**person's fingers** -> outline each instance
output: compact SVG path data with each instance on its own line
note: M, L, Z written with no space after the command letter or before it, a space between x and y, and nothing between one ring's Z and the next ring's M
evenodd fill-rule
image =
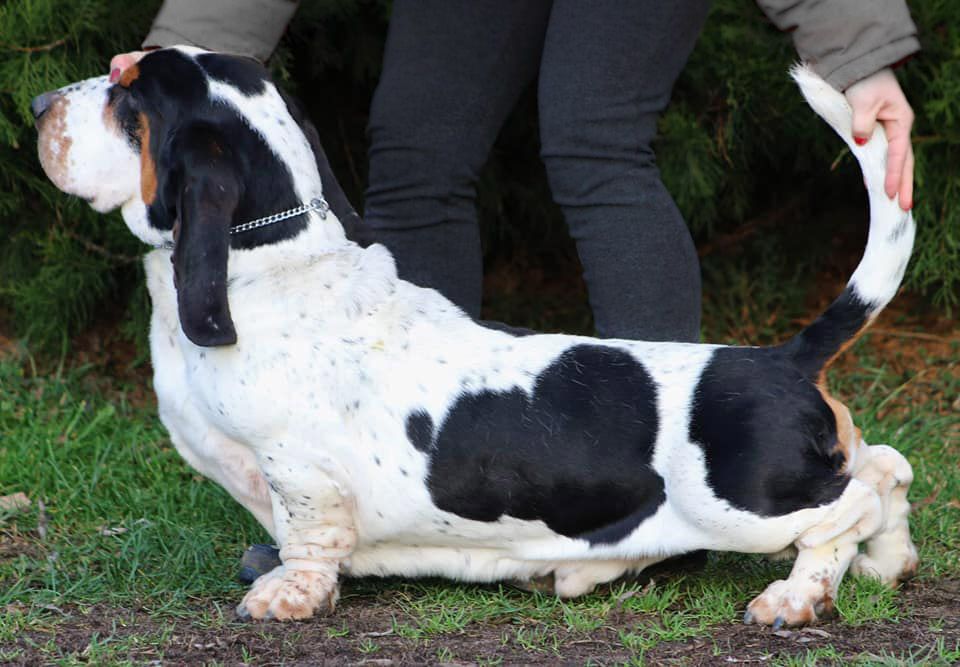
M911 150L909 129L905 129L900 121L889 121L884 123L888 138L887 167L884 189L888 197L894 198L900 190L906 161Z
M887 167L884 184L885 193L891 198L899 196L899 203L904 210L909 210L913 204L913 182L914 156L910 140L914 114L892 70L883 69L851 85L844 93L853 111L852 128L853 140L859 145L864 145L872 137L877 121L883 125L888 142Z
M900 190L900 197L899 201L901 208L905 211L911 210L914 204L913 197L913 187L914 167L915 161L912 146L909 149L905 162L903 174L901 179Z
M138 62L147 53L143 51L135 51L116 55L110 60L110 81L115 84L122 74L122 72Z

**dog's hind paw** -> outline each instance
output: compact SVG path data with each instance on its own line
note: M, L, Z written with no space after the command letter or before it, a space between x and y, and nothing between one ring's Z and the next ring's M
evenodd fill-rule
M318 613L333 613L339 596L339 587L335 576L319 571L290 570L283 566L279 566L269 573L258 578L235 611L239 618L246 620L301 620L309 618Z
M882 558L876 558L866 554L860 554L854 558L851 567L851 571L854 575L874 578L891 587L895 587L911 579L915 576L918 565L918 557L915 547L910 543L901 549L902 553L887 555Z

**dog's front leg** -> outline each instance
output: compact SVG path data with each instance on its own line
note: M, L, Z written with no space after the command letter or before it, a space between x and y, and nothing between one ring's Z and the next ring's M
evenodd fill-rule
M338 575L342 563L352 554L356 541L352 505L332 479L314 469L310 474L310 484L292 483L286 478L280 483L265 470L270 489L282 565L257 579L236 610L241 618L291 620L307 619L318 611L328 613L333 611L339 595Z

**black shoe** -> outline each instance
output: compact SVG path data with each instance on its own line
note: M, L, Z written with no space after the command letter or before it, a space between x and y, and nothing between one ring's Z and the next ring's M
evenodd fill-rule
M273 545L256 544L247 548L241 557L240 568L237 578L241 583L252 584L256 579L282 564L279 555L279 548Z
M708 563L708 550L697 550L668 558L665 560L655 564L643 571L652 575L658 575L666 573L693 573L705 569Z

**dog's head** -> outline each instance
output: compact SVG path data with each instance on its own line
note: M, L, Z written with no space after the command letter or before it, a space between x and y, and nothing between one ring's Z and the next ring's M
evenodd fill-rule
M152 51L113 84L104 76L83 81L37 97L31 105L38 126L40 162L50 179L63 191L86 199L100 213L120 208L132 233L151 245L172 245L180 321L185 334L194 343L205 346L230 345L237 340L226 297L228 249L250 248L291 239L308 226L307 215L231 236L232 226L295 208L322 194L321 170L329 171L315 132L300 111L272 82L267 71L255 60L182 47Z

